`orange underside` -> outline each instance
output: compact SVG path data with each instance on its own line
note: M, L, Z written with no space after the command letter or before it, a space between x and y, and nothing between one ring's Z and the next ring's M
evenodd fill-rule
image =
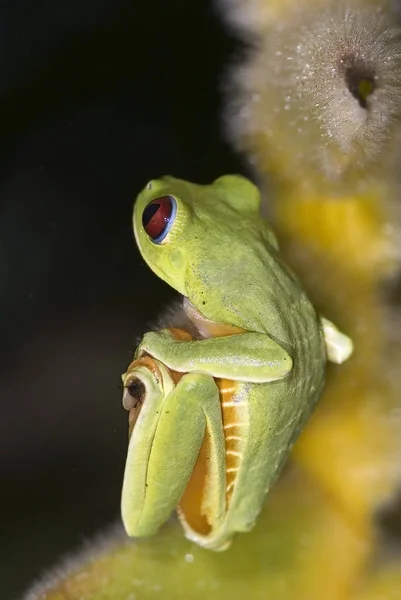
M208 467L211 463L211 454L212 450L210 433L206 431L205 436L192 476L180 502L179 509L186 522L193 530L202 535L208 535L212 528L211 520L203 506L203 501L208 483ZM241 436L241 414L243 407L233 402L237 387L237 383L227 379L215 379L219 389L223 423L226 445L226 501L228 506L233 491L240 460L238 448Z

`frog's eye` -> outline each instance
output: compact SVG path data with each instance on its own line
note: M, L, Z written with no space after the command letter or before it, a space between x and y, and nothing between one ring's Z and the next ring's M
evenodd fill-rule
M146 233L155 244L159 244L165 239L171 228L174 222L177 210L176 201L173 196L169 195L157 198L151 201L145 208L142 215L142 223Z

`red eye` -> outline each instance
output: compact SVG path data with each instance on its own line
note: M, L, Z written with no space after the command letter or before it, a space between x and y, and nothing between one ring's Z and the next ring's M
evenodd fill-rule
M142 223L146 233L154 243L159 244L164 240L170 230L176 215L176 202L173 196L168 195L154 199L144 209L142 216Z

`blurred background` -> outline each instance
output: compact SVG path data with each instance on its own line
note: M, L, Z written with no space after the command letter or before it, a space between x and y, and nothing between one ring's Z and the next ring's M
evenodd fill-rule
M174 295L148 270L136 250L131 233L131 214L134 197L148 179L168 173L205 183L226 172L244 172L243 166L224 141L221 123L221 98L218 90L224 69L237 46L223 29L210 2L177 0L145 2L129 0L41 0L2 0L0 11L0 216L0 332L1 336L0 387L1 408L0 431L1 528L0 533L0 598L6 600L17 599L30 582L65 553L117 518L127 442L127 415L121 406L120 376L130 361L137 338Z

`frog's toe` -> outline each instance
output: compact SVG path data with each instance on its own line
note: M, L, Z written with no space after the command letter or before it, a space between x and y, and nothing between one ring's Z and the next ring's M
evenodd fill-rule
M325 318L321 318L321 324L323 329L327 355L329 361L337 364L341 364L347 360L351 355L353 351L353 342L349 337L339 331L339 330L332 322Z

